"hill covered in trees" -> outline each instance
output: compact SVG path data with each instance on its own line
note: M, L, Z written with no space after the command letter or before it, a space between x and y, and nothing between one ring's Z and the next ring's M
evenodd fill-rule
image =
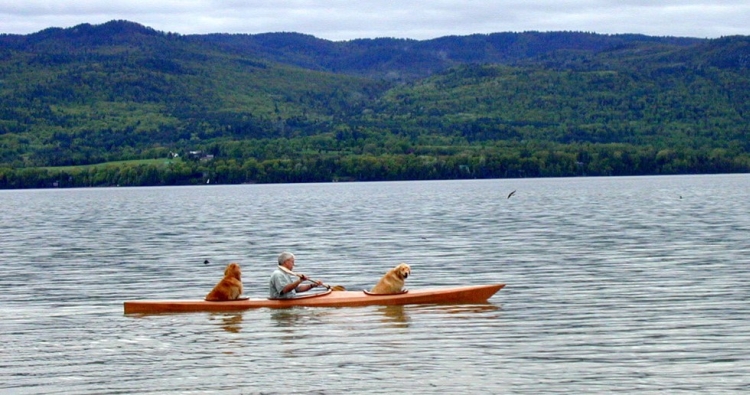
M130 185L170 185L204 183L288 182L606 175L631 175L735 172L750 172L750 38L742 36L704 39L567 32L548 33L530 32L446 37L422 41L387 38L334 42L296 33L183 35L160 32L128 21L115 21L100 25L82 25L67 29L52 28L28 35L0 35L0 188Z

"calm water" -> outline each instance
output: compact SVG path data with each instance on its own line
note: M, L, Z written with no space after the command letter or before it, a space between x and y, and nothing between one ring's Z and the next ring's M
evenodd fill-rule
M197 393L603 393L748 393L750 384L750 175L716 176L497 180L437 182L361 183L0 191L0 393L18 394ZM131 299L201 299L219 279L226 263L240 262L247 296L264 297L277 254L285 249L297 253L297 271L355 290L371 287L387 269L402 261L414 269L407 288L503 282L509 284L485 305L334 308L257 309L236 313L203 313L124 316L122 302Z

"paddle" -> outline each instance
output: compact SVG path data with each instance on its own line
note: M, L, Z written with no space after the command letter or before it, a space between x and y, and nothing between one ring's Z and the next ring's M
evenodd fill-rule
M322 284L322 286L330 290L335 291L346 291L345 287L338 285L331 286L326 284ZM279 265L280 270L284 271L285 273L290 274L296 276L303 279L303 275L294 272L281 265ZM309 280L315 282L317 281L311 280Z

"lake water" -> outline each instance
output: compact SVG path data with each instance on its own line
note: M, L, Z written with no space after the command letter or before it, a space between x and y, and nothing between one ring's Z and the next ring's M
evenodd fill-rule
M0 394L246 393L376 393L447 394L504 393L750 393L750 175L695 176L267 185L0 191ZM150 315L123 315L123 301L134 299L201 299L215 285L229 261L241 263L246 296L264 297L277 254L287 249L297 255L295 270L351 290L370 288L386 270L403 261L413 266L406 288L497 283L508 284L484 305L436 305L393 307L259 309L233 313L197 313Z

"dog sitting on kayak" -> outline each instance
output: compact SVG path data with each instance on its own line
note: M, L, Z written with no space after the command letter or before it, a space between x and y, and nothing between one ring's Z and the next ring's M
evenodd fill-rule
M207 301L220 301L235 300L239 298L243 291L243 286L241 280L241 271L240 266L236 263L230 263L225 270L223 279L218 282L211 292L208 293L205 299Z
M405 283L405 279L411 274L410 266L405 263L401 263L388 271L371 290L370 293L377 294L394 294L403 292L403 288Z

